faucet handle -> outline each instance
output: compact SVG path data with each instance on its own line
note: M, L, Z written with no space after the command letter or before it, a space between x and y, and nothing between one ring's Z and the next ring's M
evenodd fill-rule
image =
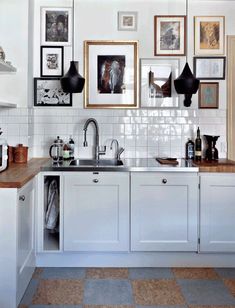
M120 160L120 157L122 153L123 153L125 149L122 147L118 149L117 156L117 160Z

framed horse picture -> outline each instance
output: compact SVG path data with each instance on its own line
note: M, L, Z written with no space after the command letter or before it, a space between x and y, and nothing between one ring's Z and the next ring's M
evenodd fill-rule
M86 82L85 86L84 103L85 108L138 108L138 43L137 41L105 41L85 41L84 45L85 59L85 76Z

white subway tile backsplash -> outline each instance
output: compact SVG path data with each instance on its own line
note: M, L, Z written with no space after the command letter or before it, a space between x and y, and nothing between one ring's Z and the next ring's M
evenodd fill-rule
M6 138L9 144L14 145L21 143L31 146L30 152L36 157L41 156L48 156L48 149L51 144L58 135L67 142L70 134L75 139L75 155L82 157L92 157L94 141L94 127L90 126L87 132L88 148L83 148L83 127L86 120L90 117L96 118L100 127L100 140L101 144L105 144L109 147L111 139L116 138L121 146L126 149L122 156L128 158L143 157L169 156L184 157L185 147L188 138L195 138L197 127L200 126L201 134L220 135L217 144L221 157L226 157L227 153L226 120L226 109L209 110L195 109L192 108L186 109L159 110L153 109L117 110L103 109L97 110L93 109L65 108L34 108L0 109L0 126L3 131L2 137ZM112 157L114 153L108 147L106 157ZM202 136L204 148L205 148L204 139Z

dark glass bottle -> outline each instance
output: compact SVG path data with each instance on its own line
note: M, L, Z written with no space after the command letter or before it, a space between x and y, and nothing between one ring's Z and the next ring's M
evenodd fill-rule
M68 158L73 159L74 159L74 152L75 144L74 139L73 141L71 134L70 136L69 143L70 153L70 157Z
M197 138L195 140L195 160L197 161L201 161L202 155L202 142L200 136L200 130L198 126L197 133Z
M192 140L188 139L188 142L186 144L186 159L194 159L194 142Z

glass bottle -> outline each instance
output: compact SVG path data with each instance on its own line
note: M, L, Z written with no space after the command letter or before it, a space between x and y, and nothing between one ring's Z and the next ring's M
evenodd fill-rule
M200 136L200 130L198 126L197 133L197 138L195 140L195 160L197 161L201 161L202 155L202 142Z

